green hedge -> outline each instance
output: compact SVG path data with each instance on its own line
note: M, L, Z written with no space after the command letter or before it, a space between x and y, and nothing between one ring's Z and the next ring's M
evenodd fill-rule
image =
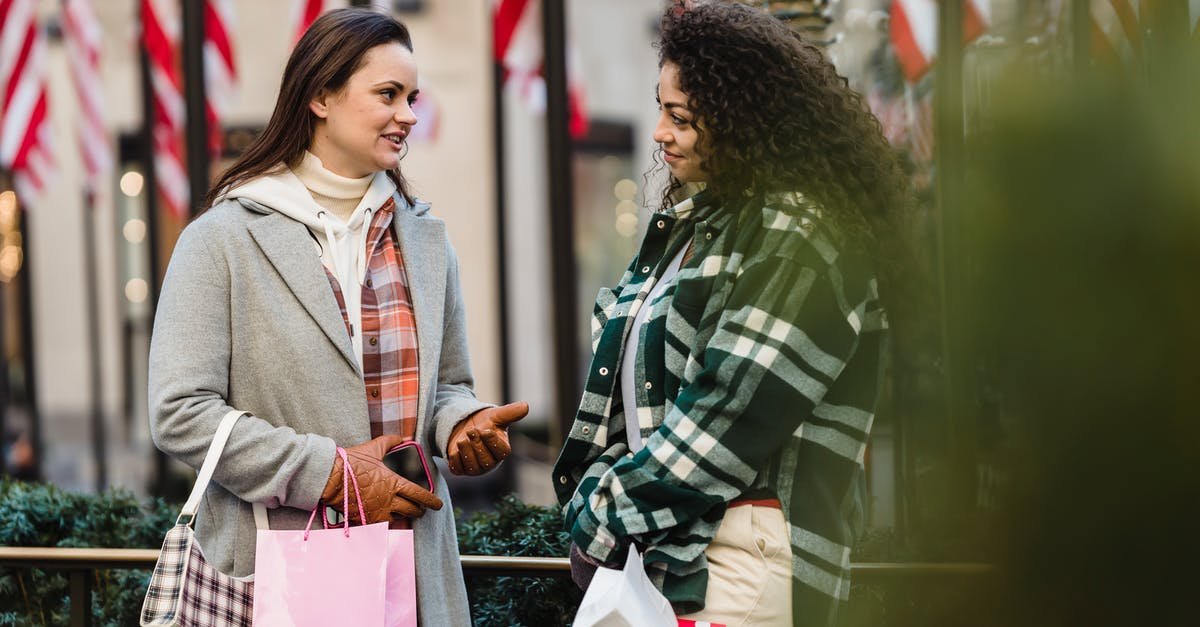
M173 524L180 506L159 500L140 501L128 491L115 490L96 496L66 492L54 486L0 479L0 546L160 548L163 533ZM890 627L956 624L958 617L967 616L987 579L969 577L956 580L911 578L853 585L850 604L840 623L844 627ZM567 577L515 577L473 576L466 583L476 627L568 625L583 595ZM513 495L501 499L495 512L477 513L458 519L458 537L462 554L535 557L566 556L569 542L556 509L525 504ZM56 572L22 568L0 570L0 626L37 627L69 623L68 578ZM150 573L149 569L116 569L93 572L92 614L96 625L135 625ZM900 543L887 532L873 532L860 545L855 561L915 560L918 556L897 548Z
M157 499L144 503L126 490L113 490L98 496L71 493L50 485L0 479L0 542L1 546L160 548L164 532L173 524L178 508ZM3 569L0 576L0 626L22 626L65 625L69 623L68 584L66 574L38 569ZM150 572L142 568L94 571L92 613L97 625L136 625Z
M163 535L174 522L180 506L157 499L142 503L129 491L113 490L97 496L67 492L52 485L0 479L0 546L160 548ZM568 578L473 577L468 582L468 593L477 626L524 625L567 625L582 595ZM463 554L530 556L545 557L567 555L568 540L555 509L526 505L513 495L502 499L496 512L474 514L459 521L459 538ZM68 577L58 572L24 568L0 568L0 626L31 627L69 624ZM135 626L150 573L149 569L114 569L94 572L92 612L96 625Z

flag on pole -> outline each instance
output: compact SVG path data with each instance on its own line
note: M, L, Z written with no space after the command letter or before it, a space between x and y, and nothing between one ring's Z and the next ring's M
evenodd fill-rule
M1119 69L1123 68L1137 72L1143 63L1143 52L1141 3L1137 0L1091 0L1090 5L1091 29L1092 33L1091 42L1094 57L1101 63L1111 69Z
M291 21L291 28L293 45L299 40L308 28L320 15L333 9L346 6L346 0L296 0Z
M504 85L512 85L534 111L543 111L546 103L545 84L543 76L543 43L541 9L541 0L497 0L494 11L494 58L504 69ZM583 86L579 80L580 66L577 50L568 43L566 53L568 93L569 129L572 136L577 138L586 135L589 123Z
M233 0L206 0L204 4L205 36L203 50L206 92L206 112L208 123L210 151L214 158L219 158L223 144L222 123L229 113L232 100L236 90L237 73L232 40Z
M177 3L167 0L142 0L142 43L148 53L153 97L153 119L154 165L160 193L168 210L180 219L189 216L189 186L184 163L182 137L186 124L186 112L179 61L180 22Z
M111 144L104 123L103 88L99 62L101 50L101 29L91 0L64 0L63 34L70 74L78 102L77 130L79 151L84 167L86 188L91 191L96 190L112 164Z
M931 68L937 54L938 40L938 0L893 0L890 16L890 37L898 59L908 81L916 83ZM990 6L987 0L963 0L963 44L968 43L985 32L990 22Z
M47 185L54 169L51 126L48 115L45 39L38 25L34 0L0 0L0 166L12 171L17 194L27 203L35 202Z

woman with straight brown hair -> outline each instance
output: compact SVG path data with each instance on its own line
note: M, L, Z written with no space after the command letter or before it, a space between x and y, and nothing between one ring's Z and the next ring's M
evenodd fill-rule
M150 356L149 394L152 436L159 449L198 468L221 419L231 412L246 412L235 424L196 522L196 536L214 567L238 577L254 571L256 513L265 511L271 529L301 529L319 504L342 510L343 475L348 462L362 492L366 521L352 505L345 514L358 523L386 522L414 530L419 620L424 625L468 625L470 621L447 485L430 463L430 486L399 475L381 462L387 451L408 440L445 459L452 473L474 475L492 470L510 453L506 428L528 411L524 402L497 407L476 400L466 344L465 319L456 258L442 221L429 214L430 205L414 197L398 167L417 119L411 107L418 95L417 71L408 30L393 17L367 9L342 9L321 16L300 40L287 63L274 113L263 132L207 194L208 209L183 232L171 259L157 312Z

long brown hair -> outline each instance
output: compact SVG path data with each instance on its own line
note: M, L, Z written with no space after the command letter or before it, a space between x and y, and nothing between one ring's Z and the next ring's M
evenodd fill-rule
M335 93L345 86L352 74L362 66L367 52L377 46L397 41L412 52L413 47L408 28L389 15L365 8L346 8L331 11L318 18L306 31L293 50L286 65L274 110L264 130L225 172L221 174L205 196L203 208L210 207L227 191L254 178L276 171L281 164L289 168L297 166L311 143L315 129L315 116L307 105L323 90ZM398 167L386 171L405 199L412 201L406 180Z

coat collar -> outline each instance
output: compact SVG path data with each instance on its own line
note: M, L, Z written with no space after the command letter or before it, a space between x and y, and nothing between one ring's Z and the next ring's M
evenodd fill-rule
M350 367L361 375L345 325L321 263L305 226L260 204L243 200L241 204L263 216L248 223L248 229L251 236L296 298L342 355ZM442 335L437 327L443 323L447 265L444 222L427 215L429 204L420 201L410 204L397 194L392 228L400 247L417 324L419 354L423 357L435 354L437 348L431 343ZM420 389L426 390L436 369L421 368Z

